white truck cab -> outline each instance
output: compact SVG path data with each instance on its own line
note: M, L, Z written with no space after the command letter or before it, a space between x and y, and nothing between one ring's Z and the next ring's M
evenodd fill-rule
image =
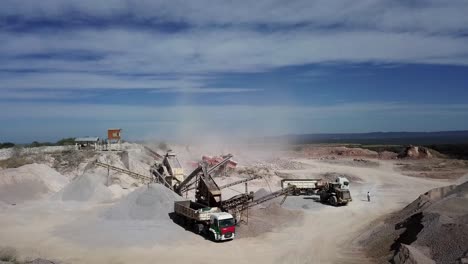
M343 177L337 177L336 180L336 184L337 182L340 186L339 189L349 190L349 180L347 178Z
M210 223L209 230L210 236L213 240L218 241L231 240L235 238L235 220L231 214L224 212L220 212L218 213L214 213L210 215Z

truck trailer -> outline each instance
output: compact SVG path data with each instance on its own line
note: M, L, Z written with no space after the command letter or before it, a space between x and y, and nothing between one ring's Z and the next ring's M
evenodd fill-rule
M174 204L175 222L182 226L193 231L198 234L209 237L212 241L220 241L231 240L235 238L235 228L236 222L233 216L217 207L207 207L204 205L188 200L186 201L176 201Z
M327 203L334 206L342 205L346 205L353 200L352 199L349 189L349 180L344 177L337 177L335 181L331 182L320 179L285 179L281 181L282 188L284 189L291 186L295 187L292 192L293 195L308 195L319 194L321 203Z
M322 181L321 179L285 179L281 180L281 185L282 189L284 189L290 186L295 186L295 187L292 194L295 195L312 195L316 193Z

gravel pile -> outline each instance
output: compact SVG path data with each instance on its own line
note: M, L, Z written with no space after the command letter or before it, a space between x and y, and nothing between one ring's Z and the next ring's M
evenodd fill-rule
M359 157L378 158L379 154L377 152L365 149L359 148L337 147L308 147L303 150L306 155L310 157L314 157L318 158L328 156L354 157Z
M98 248L104 245L107 247L120 247L124 248L133 247L137 248L146 247L153 247L159 244L166 246L173 242L183 239L187 240L190 236L184 228L173 222L169 217L169 213L173 212L174 201L182 199L164 186L157 184L140 187L113 204L101 205L98 210L57 227L53 232L53 234L65 240L81 245Z
M256 206L249 210L248 215L248 225L242 224L236 229L237 234L238 238L253 237L259 236L271 231L293 225L298 224L303 220L304 214L301 210L292 210L281 207L278 202L273 203L265 207Z
M169 213L173 212L174 205L174 201L184 200L179 196L167 188L160 184L151 184L148 186L144 186L140 187L124 198L117 203L104 214L104 218L114 220L153 220L160 221L169 220Z
M267 160L265 166L268 166L270 169L275 170L300 170L305 169L308 167L303 163L291 160L280 158L275 158L273 159Z
M385 223L372 231L372 235L363 242L372 254L382 249L391 248L391 252L379 252L387 257L382 257L382 261L391 259L393 263L425 263L421 254L437 263L460 263L464 257L467 261L468 245L468 181L463 184L434 189L422 195L402 210L388 218Z
M246 177L250 177L258 175L262 177L269 177L273 175L274 175L274 171L269 166L261 165L253 165L255 166L250 166L240 167L236 168L236 171L235 171L238 175Z
M105 179L102 175L86 173L83 175L79 176L76 178L62 190L53 197L58 200L67 201L90 202L107 202L111 201L113 197L113 193L104 185Z
M3 149L0 149L0 160L4 160L9 158L13 156L14 150L13 148L7 148Z
M350 174L347 173L347 174L332 172L326 172L328 173L324 173L320 174L318 178L321 178L328 181L332 181L334 182L337 178L338 177L343 177L347 178L350 182L362 182L362 179L357 176Z
M15 204L30 200L35 200L41 198L47 194L56 192L63 188L68 182L67 178L62 175L55 170L48 166L43 164L30 164L15 168L0 170L0 200L8 204Z

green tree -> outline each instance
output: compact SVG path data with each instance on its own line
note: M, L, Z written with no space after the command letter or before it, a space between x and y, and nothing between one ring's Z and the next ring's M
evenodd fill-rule
M0 143L0 149L5 148L11 148L15 146L15 144L10 142L6 142L4 143Z
M74 145L75 143L75 138L64 138L62 139L58 141L57 141L56 145L64 146L67 145Z

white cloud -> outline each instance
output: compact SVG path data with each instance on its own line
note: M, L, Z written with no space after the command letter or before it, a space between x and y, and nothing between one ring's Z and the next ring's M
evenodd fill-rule
M407 1L365 0L358 1L352 0L293 0L288 2L271 0L262 0L252 1L246 0L230 1L208 0L189 1L177 0L168 1L160 0L110 0L103 2L99 2L91 0L71 0L67 1L55 0L28 1L4 0L0 12L0 16L19 16L25 19L47 19L66 20L74 13L79 13L88 18L94 17L107 19L129 15L136 20L154 22L183 22L200 26L212 24L242 25L247 24L292 24L309 23L316 26L343 25L354 27L361 27L374 28L379 30L418 31L433 33L456 33L462 30L466 31L468 22L468 2L463 0L440 1L436 0Z
M5 90L1 92L1 98L4 99L60 99L81 98L89 96L91 94L82 94L74 93L66 91L41 91L21 90Z
M29 74L19 78L12 75L3 78L0 88L20 88L157 88L198 88L206 86L202 76L195 80L184 76L191 75L206 75L222 72L247 72L264 71L286 66L332 62L358 63L363 62L390 63L436 63L468 65L466 38L461 38L446 36L429 36L412 33L389 33L368 31L330 32L299 29L285 32L230 31L218 30L196 30L189 32L168 34L119 29L121 30L82 30L59 34L29 33L26 37L22 34L3 33L0 38L5 39L0 54L9 58L0 68L6 70L31 69L39 71L70 71L66 73L51 73ZM51 53L72 51L85 50L105 55L100 59L95 61L31 59L24 55L34 53ZM152 79L113 76L98 74L102 71L120 74L130 73L163 75L167 74L178 75L176 79L167 80L156 77ZM95 73L73 73L87 71Z
M259 89L237 88L224 88L218 87L216 88L212 87L208 88L204 87L205 88L185 88L167 89L155 90L151 92L154 93L238 93L255 92L259 92L264 91L263 89Z
M197 79L191 79L182 77L174 79L169 79L165 78L157 79L141 77L121 77L109 74L101 74L69 72L62 73L52 72L34 73L10 74L3 76L0 84L0 88L9 89L164 89L194 87L202 85L201 81Z
M13 25L1 18L16 15L19 21L31 22L42 19L81 25L63 30L36 30L28 31L0 30L0 70L9 71L31 70L37 72L26 74L3 74L0 89L105 89L109 88L126 89L171 89L179 91L212 93L214 88L209 79L218 73L267 71L281 67L335 62L346 63L414 63L468 65L468 37L458 36L468 29L468 2L460 0L444 2L430 0L413 2L377 0L353 1L303 0L283 2L270 0L248 1L215 1L211 0L191 1L134 1L114 0L103 3L89 0L63 1L58 0L26 1L7 0L2 2L0 18L4 30ZM117 23L111 27L98 28L87 22L97 19L119 22L123 14L132 22L184 22L190 25L189 29L170 33ZM98 54L95 59L70 59L59 55L77 52ZM253 91L241 87L223 91L240 92ZM260 30L253 26L263 24L271 29ZM58 56L28 56L32 54L59 54ZM152 78L141 76L143 74L154 75ZM127 73L136 73L138 77L133 77ZM174 76L168 80L167 75Z

